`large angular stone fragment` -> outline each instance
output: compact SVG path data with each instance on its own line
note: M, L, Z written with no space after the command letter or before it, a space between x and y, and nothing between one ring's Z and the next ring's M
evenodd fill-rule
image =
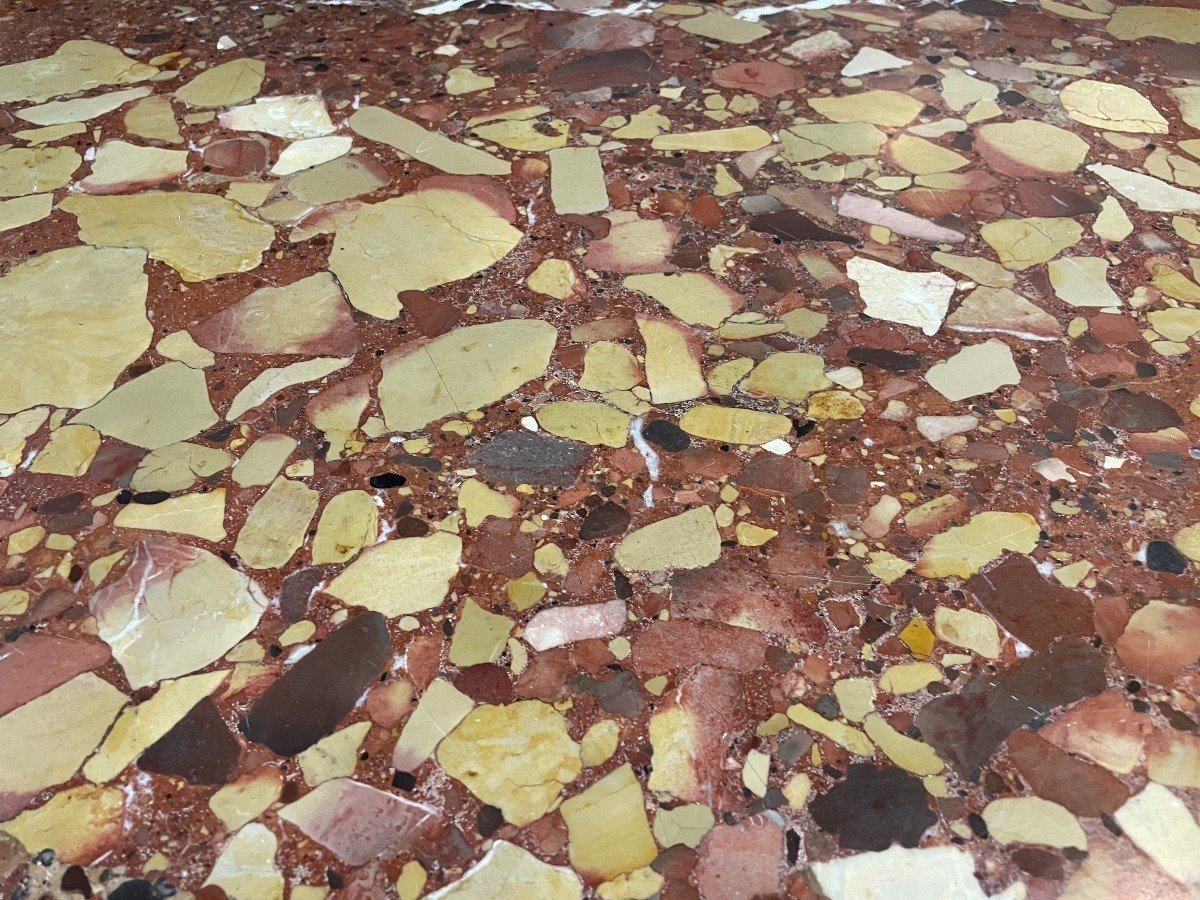
M1169 133L1168 122L1142 93L1124 85L1081 78L1062 89L1059 99L1070 118L1086 125L1111 131L1157 134Z
M327 272L321 272L286 285L263 287L202 322L192 333L198 344L217 353L236 354L311 354L341 357L353 355L360 346L351 314L336 280Z
M296 827L313 840L328 848L340 861L351 866L360 866L374 859L389 859L406 850L440 816L434 808L347 778L339 778L325 782L301 799L282 808L278 816Z
M1168 789L1158 784L1150 783L1115 812L1113 818L1133 843L1165 872L1178 882L1188 885L1200 885L1200 828L1186 805Z
M15 413L39 404L68 408L91 407L108 393L123 370L148 348L154 331L146 315L147 277L144 271L146 254L139 250L73 247L44 254L14 267L0 279L0 306L5 311L0 321L0 413Z
M287 563L303 543L310 523L319 505L319 494L299 481L279 477L274 480L268 489L251 509L237 539L234 550L249 568L256 569L280 568Z
M96 747L128 699L125 694L92 673L84 673L42 696L22 706L0 719L0 747L4 747L5 763L0 772L0 797L6 794L31 794L70 779L85 759Z
M967 346L950 358L931 367L925 377L928 383L949 400L956 401L992 392L1006 385L1017 385L1020 381L1020 373L1016 366L1011 349L1001 341L993 339L981 344Z
M975 575L968 581L967 588L1000 625L1016 637L1037 650L1044 651L1059 637L1080 639L1091 635L1093 630L1092 604L1085 596L1042 576L1035 562L1028 557L1011 554L984 575Z
M963 900L988 900L989 896L976 879L974 860L969 852L952 846L936 846L921 848L908 848L895 845L880 852L868 852L812 864L812 872L823 895L832 900L857 900L870 896L889 897L925 896ZM992 900L1019 900L1025 896L1025 885L1019 881L1010 888L990 896Z
M192 784L224 785L230 781L236 773L241 753L241 745L232 733L211 698L205 698L197 704L161 737L146 749L136 760L139 770L180 777Z
M151 450L191 438L218 421L210 401L204 372L190 367L181 362L170 362L122 384L102 399L73 418L73 423L88 425L103 434Z
M474 451L468 459L469 463L478 469L488 482L515 485L522 484L568 487L575 483L591 455L588 448L577 443L523 430L513 430L500 433L487 444Z
M975 127L976 147L986 162L995 170L1018 178L1068 174L1075 171L1085 161L1089 148L1088 143L1076 134L1054 125L1032 119L1022 119L1011 122L986 123Z
M426 896L428 900L491 900L506 895L517 884L530 897L536 897L540 900L579 900L583 895L583 885L578 876L569 868L549 865L519 846L502 840L496 840L482 858L457 881Z
M556 806L564 787L578 776L582 768L579 746L569 737L564 717L548 704L534 699L504 705L481 705L468 714L441 742L437 751L438 762L447 773L461 781L483 802L498 807L507 822L523 827L540 818Z
M730 316L742 309L746 300L736 292L708 274L689 272L675 275L659 274L632 275L624 279L625 287L647 294L667 308L673 314L689 324L717 327Z
M511 169L510 163L482 150L455 142L438 131L429 131L413 122L380 107L364 107L353 114L346 123L354 132L366 138L392 147L404 154L450 174L499 176L508 175Z
M1158 684L1170 684L1182 669L1200 659L1200 609L1152 599L1147 605L1134 612L1116 646L1118 656L1123 666L1132 673Z
M82 157L74 150L68 147L13 148L0 149L0 197L16 197L54 191L68 184L72 175L82 163Z
M90 40L75 40L66 42L49 56L0 67L0 103L23 102L41 102L55 96L75 93L106 85L131 84L147 80L158 73L158 69L129 58L116 48Z
M853 257L847 264L847 275L858 285L867 316L919 328L927 335L935 334L945 318L955 287L955 280L940 272L913 272L900 270L864 257Z
M712 510L705 505L681 514L651 523L629 534L615 549L614 557L618 565L627 572L652 572L670 569L695 569L707 566L719 559L721 550L720 537Z
M124 792L117 787L100 787L86 783L77 787L58 792L42 807L24 812L12 820L0 824L0 830L17 839L29 854L34 855L48 849L53 851L57 860L78 865L89 865L112 849L123 835Z
M283 900L285 879L274 863L279 841L268 827L258 823L251 823L240 829L221 850L204 885L214 886L223 890L227 896L255 900Z
M385 619L379 613L368 612L346 621L291 667L254 702L240 723L240 728L249 740L266 745L281 756L293 756L302 752L333 731L341 720L352 710L363 693L391 661L392 651Z
M131 247L144 249L151 258L163 261L176 270L184 281L202 281L224 274L248 271L260 265L262 253L273 243L275 233L272 227L252 217L237 204L218 195L189 192L152 192L128 196L97 196L78 194L65 198L59 207L78 217L81 240L98 247Z
M938 578L953 575L968 579L985 565L1009 551L1025 554L1030 553L1037 544L1041 529L1034 517L1026 513L998 511L984 511L974 515L966 525L953 527L933 537L926 545L917 563L917 574L927 578Z
M242 58L223 63L205 70L175 91L175 96L191 107L229 107L251 99L259 92L265 73L265 63L260 60Z
M511 252L523 235L512 223L516 215L506 192L485 179L430 179L414 192L363 207L352 220L338 228L328 265L345 289L352 306L377 318L394 319L402 309L396 294L410 290L424 290L462 279L488 268Z
M415 431L446 416L481 408L504 398L528 382L545 373L557 339L556 329L547 321L532 320L509 320L460 328L434 339L408 343L384 357L381 364L383 373L378 390L380 404L387 427L395 431Z
M651 863L659 853L648 823L642 789L630 765L626 763L579 793L564 801L561 810L569 835L569 856L573 866L588 877L607 880Z
M257 98L254 103L234 108L219 115L219 121L222 126L233 130L259 132L269 134L288 140L315 138L333 133L336 129L329 116L325 103L321 97L314 95L289 95Z
M152 537L141 540L124 575L94 595L90 604L100 638L108 643L134 689L196 671L221 657L256 626L269 601L255 583L214 554L164 537Z
M1200 44L1200 10L1176 6L1123 6L1115 9L1107 25L1108 32L1120 40L1133 41L1153 37L1163 38L1179 43Z
M30 631L21 634L0 645L0 717L83 673L100 667L112 656L104 643L53 636Z
M1143 210L1154 212L1170 212L1200 214L1200 194L1185 190L1153 176L1107 164L1093 164L1086 168L1103 179L1116 191Z
M351 606L359 606L376 611L390 618L414 613L439 606L447 596L450 582L458 572L462 543L460 537L442 532L436 532L425 536L393 539L370 547L330 583L325 592Z

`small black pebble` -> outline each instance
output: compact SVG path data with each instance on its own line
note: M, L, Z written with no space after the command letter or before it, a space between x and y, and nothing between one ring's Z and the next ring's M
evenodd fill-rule
M108 894L109 900L159 900L158 893L150 882L140 879L133 879L123 883L114 890Z
M681 452L687 450L692 445L689 436L676 424L665 419L657 419L650 422L643 431L643 435L647 441L667 452Z
M503 815L500 809L489 805L485 805L480 808L477 818L477 830L482 837L489 837L497 831L504 823Z
M407 481L406 477L397 473L390 472L372 476L369 480L370 486L376 489L383 490L403 486Z
M1176 575L1181 574L1185 571L1187 564L1186 559L1170 542L1158 540L1149 543L1146 549L1146 564L1149 569Z
M392 786L401 790L410 791L414 789L416 785L416 777L411 773L398 770L394 772L392 780Z

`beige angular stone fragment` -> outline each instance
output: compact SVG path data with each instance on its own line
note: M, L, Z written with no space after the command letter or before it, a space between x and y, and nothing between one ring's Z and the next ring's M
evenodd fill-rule
M1133 41L1151 37L1164 38L1175 42L1194 44L1200 43L1200 10L1189 8L1169 6L1117 7L1107 25L1108 33L1121 40Z
M81 122L73 122L59 125L20 130L12 133L14 137L33 145L45 145L55 143L69 137L87 132L87 126Z
M562 300L574 297L584 291L584 283L568 260L552 259L544 259L527 278L526 285L533 291Z
M23 148L0 148L0 197L18 197L26 195L51 192L68 184L72 175L82 163L82 157L71 147L45 147Z
M961 154L920 137L902 133L889 144L888 153L895 164L914 175L927 175L954 171L968 164L969 160Z
M127 103L145 98L152 92L149 87L139 87L100 95L96 97L53 102L38 106L25 108L16 112L17 117L36 125L46 127L88 121L106 114Z
M477 706L441 742L437 750L438 762L447 773L462 782L481 801L500 808L506 821L519 826L527 825L544 815L556 806L564 788L580 774L579 745L570 739L563 716L549 705L537 700L526 700L500 706L486 705Z
M268 368L257 376L235 395L225 416L228 421L234 421L248 411L257 407L281 391L295 385L321 379L346 367L353 361L353 357L318 357L278 368Z
M84 191L91 194L106 194L134 192L175 180L187 171L188 151L136 146L125 141L115 140L105 142L98 148L90 175L78 182Z
M427 130L413 122L380 107L363 107L354 113L346 122L353 131L367 139L389 145L404 154L449 174L502 176L510 173L512 164L482 150L455 142L439 132Z
M154 696L138 705L126 708L118 718L98 750L83 767L83 775L92 782L100 784L114 779L145 750L161 738L185 716L197 703L217 690L228 676L228 672L220 671L186 677L162 682Z
M50 440L29 465L29 471L41 474L53 474L77 477L84 475L100 447L100 435L93 429L84 425L63 425L51 433Z
M502 654L515 623L507 617L487 611L468 598L462 609L450 647L449 658L452 664L462 667L496 662Z
M1121 299L1109 285L1107 280L1109 265L1108 261L1099 257L1063 257L1049 261L1047 268L1049 279L1057 297L1072 306L1082 308L1092 307L1111 308L1123 305Z
M363 721L334 732L299 754L297 758L306 783L312 788L333 779L352 776L357 765L359 749L371 726L371 721Z
M807 410L807 417L816 421L839 420L849 420L861 418L865 411L862 401L847 391L831 390L814 394L809 399Z
M933 262L958 273L979 284L990 287L1011 287L1016 281L1016 277L1012 273L995 262L982 257L964 256L938 251L931 255Z
M89 425L101 433L150 450L191 438L218 421L210 402L204 373L179 362L169 362L121 385L98 402L79 413L72 422Z
M57 793L43 806L22 813L12 820L0 824L0 831L17 839L32 856L46 849L53 850L57 859L69 864L90 865L117 842L123 833L124 793L120 788L84 784Z
M389 430L405 432L417 430L448 415L464 413L501 400L531 380L544 374L557 340L557 330L545 321L532 319L503 321L459 328L431 340L411 342L384 357L381 364L383 373L378 389L380 406Z
M903 127L909 125L921 112L923 104L914 97L901 92L884 90L869 90L838 97L813 97L808 100L809 105L818 113L834 122L864 122L883 127Z
M945 769L945 764L937 755L933 748L896 730L880 715L873 713L865 717L863 729L870 740L893 762L901 768L920 776L936 775Z
M772 140L771 134L758 126L741 126L732 128L659 135L651 139L651 148L656 150L671 151L737 153L759 150L770 145Z
M989 616L966 609L953 609L939 605L934 612L934 629L938 638L955 646L963 648L989 659L999 659L1001 650L1001 638L996 624Z
M743 44L752 42L770 34L770 30L760 24L732 17L716 10L711 10L700 15L684 19L677 26L682 30L694 35L724 43Z
M670 569L696 569L708 566L720 557L720 537L712 510L704 505L678 515L657 521L636 530L624 538L615 548L614 557L618 565L626 572L652 572Z
M1003 219L983 225L979 232L984 241L996 251L1003 266L1008 269L1018 271L1049 261L1062 251L1078 243L1083 237L1083 227L1073 219L1034 217L1022 219Z
M92 673L84 673L0 718L0 746L5 747L6 761L0 772L0 794L30 794L71 779L85 759L97 746L128 699L122 692Z
M926 545L917 563L917 573L923 577L934 578L956 575L962 578L968 578L989 562L999 558L1006 550L1027 555L1036 547L1042 529L1030 514L998 511L985 511L974 515L966 525L953 527L933 537Z
M619 746L620 736L620 727L616 721L609 719L604 719L592 724L581 740L581 761L584 766L592 766L601 765L614 755Z
M967 346L950 358L931 367L925 377L927 382L949 400L957 401L992 392L1006 385L1020 384L1020 375L1008 345L994 339L981 344Z
M5 313L0 325L0 412L16 412L40 403L69 408L89 407L109 392L120 373L148 347L153 333L145 309L148 280L144 272L145 256L141 251L74 247L47 253L16 266L0 279L0 301Z
M698 405L687 411L679 421L680 428L687 433L696 437L727 443L759 446L789 434L792 429L792 422L786 416L749 409L708 405Z
M476 705L472 699L459 691L447 681L438 677L426 688L406 724L395 746L392 759L393 766L402 771L413 771L432 754L442 739L454 729Z
M26 226L47 218L53 210L53 196L47 192L42 194L33 194L0 201L0 233Z
M503 840L495 840L486 854L457 881L427 895L427 900L495 900L511 891L513 885L521 885L521 890L540 900L580 900L583 895L583 885L578 876L570 868L550 866L521 847Z
M110 196L70 195L61 202L60 208L78 217L81 240L98 247L134 247L144 249L151 258L163 261L176 270L184 281L202 281L223 274L248 271L260 265L262 253L273 243L275 233L272 227L251 217L238 205L218 195L179 191L175 192L147 192L130 196Z
M522 236L504 211L465 189L442 187L424 187L408 194L365 206L350 222L338 228L328 267L336 275L353 306L377 318L395 319L401 308L397 293L409 290L424 290L468 277L495 264L514 248Z
M573 148L564 147L550 150L548 154L551 167L551 198L557 214L587 214L601 211L607 208L609 204L600 154L596 148L590 147Z
M255 97L261 87L265 73L265 63L261 60L242 58L220 64L202 72L186 84L176 89L175 95L189 107L213 108L228 107L243 103Z
M914 662L894 665L885 670L879 681L880 690L890 693L902 695L919 691L928 685L942 680L941 669L929 662Z
M283 900L285 880L275 863L278 842L274 834L264 824L252 823L244 826L232 837L219 854L204 885L218 886L229 896L244 900Z
M626 763L578 794L564 801L561 810L569 835L568 855L574 868L589 878L609 879L649 864L657 857L658 851L647 819L642 789L630 765Z
M828 720L801 702L788 707L787 716L799 725L824 736L856 756L870 757L874 756L874 748L871 742L863 732L837 720Z
M1200 884L1200 828L1184 803L1165 787L1152 782L1113 813L1113 818L1136 847L1148 856L1165 872L1175 880L1186 885Z
M1169 133L1169 123L1143 94L1127 86L1081 78L1062 89L1059 98L1062 105L1072 119L1086 125L1111 131L1157 134Z
M869 124L860 122L830 123L812 123L798 121L780 132L781 149L779 157L794 164L800 165L822 159L834 153L854 157L878 155L887 139L886 133Z
M832 382L825 376L823 359L815 354L793 351L773 353L757 365L741 385L742 392L754 397L770 397L796 402L806 399L811 392L822 390L831 386Z
M23 102L41 102L55 96L76 93L102 86L128 84L148 80L158 73L158 69L129 58L116 48L90 40L72 40L64 43L49 56L0 67L0 103Z
M645 370L653 401L657 404L676 403L704 396L708 391L700 366L702 348L693 331L676 322L645 316L637 316L637 324L646 347L645 358Z
M170 497L154 505L130 504L122 507L114 518L113 523L116 527L189 535L215 542L222 541L226 535L224 524L226 488L218 488L213 491Z
M553 435L594 445L600 445L618 448L623 447L628 443L630 426L633 417L604 404L584 401L564 401L547 404L539 408L536 415L539 425Z
M860 294L866 307L864 313L870 317L920 328L927 335L935 334L946 315L955 287L954 280L941 272L913 272L896 269L868 258L856 256L847 261L847 275L858 284Z
M582 262L584 266L602 271L624 274L638 274L674 271L675 267L668 259L680 232L678 225L664 219L642 219L635 210L618 210L602 216L610 222L609 236L591 241Z
M1016 121L981 124L974 129L978 148L993 169L1017 177L1068 174L1075 171L1085 160L1090 147L1084 139L1070 131L1035 119L1021 119Z
M1021 843L1057 847L1070 847L1086 851L1087 840L1083 830L1075 816L1062 806L1038 797L1009 797L993 800L984 808L982 815L991 837L1002 843Z
M298 481L280 477L274 480L268 489L251 509L238 535L234 550L247 567L254 569L280 568L288 562L303 543L310 523L319 503L319 494Z
M256 818L280 797L283 786L283 779L277 767L267 765L260 768L218 789L209 800L209 806L213 813L229 830L234 831Z
M126 130L129 134L149 140L172 144L184 143L176 120L169 95L152 95L136 102L125 112L123 121Z
M1002 333L1029 340L1047 341L1062 337L1062 327L1057 319L1022 296L1007 288L980 287L971 292L945 321L946 326L957 331L972 333Z
M219 121L223 128L239 131L261 132L289 140L320 137L334 132L335 128L329 116L324 100L315 94L256 98L252 104L236 107L220 114Z
M278 176L290 175L338 159L351 151L353 139L348 135L311 138L295 142L284 148L275 164L271 168L271 174Z
M598 341L588 347L584 359L584 371L579 380L579 387L585 390L600 392L622 391L629 390L642 382L643 374L641 366L631 351L623 345L610 341Z
M257 439L236 463L232 475L234 483L242 487L268 485L279 473L287 459L298 445L297 441L288 435L278 434L270 434Z
M199 346L188 332L180 330L169 334L160 339L155 346L156 352L168 359L176 360L186 364L193 368L201 369L213 366L216 360L213 354L205 348Z
M715 328L732 315L743 308L745 301L742 296L710 275L703 273L688 272L677 274L648 274L627 276L624 280L625 287L647 294L685 322L694 325L704 325Z
M660 845L665 849L679 844L694 848L698 846L703 838L712 828L715 823L715 817L710 806L698 803L692 803L668 809L659 809L655 816L653 827L653 834Z
M329 500L321 514L311 550L311 557L314 565L339 564L353 559L363 547L374 544L378 537L379 525L379 510L370 494L362 490L350 490L336 495Z
M425 536L394 539L377 544L364 550L357 559L331 582L324 592L351 606L359 606L382 613L390 618L415 613L438 606L447 596L450 581L458 572L462 541L455 535L437 532Z
M988 900L988 895L976 879L974 860L970 852L950 846L936 846L908 849L895 844L885 851L859 853L826 862L812 863L813 874L822 893L831 900L861 900L872 897L917 897L924 896L960 900ZM1012 887L991 895L992 900L1022 900L1026 896L1025 885L1019 880Z
M1122 196L1130 200L1139 208L1145 211L1200 214L1200 194L1182 189L1152 176L1107 164L1092 164L1086 169L1100 177Z
M10 477L25 458L25 448L28 438L36 432L49 416L49 410L45 407L37 407L13 414L0 425L0 477Z
M874 707L875 691L874 684L870 679L851 677L838 679L833 685L834 695L838 700L842 715L850 722L860 723Z
M268 602L256 584L215 554L165 538L149 537L140 542L124 575L92 596L90 605L100 639L108 643L134 689L191 673L216 661L255 628Z

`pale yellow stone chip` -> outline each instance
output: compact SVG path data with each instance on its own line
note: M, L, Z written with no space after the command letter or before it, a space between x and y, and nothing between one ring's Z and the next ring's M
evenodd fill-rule
M1108 33L1121 40L1133 41L1153 37L1165 38L1178 43L1200 44L1200 10L1191 8L1168 6L1117 6L1107 26Z
M957 401L993 392L1003 386L1019 384L1021 376L1016 366L1011 349L1003 342L993 339L983 343L965 347L952 357L931 367L925 376L927 382L947 399Z
M115 841L121 838L126 795L120 788L85 784L56 793L45 805L24 812L7 822L0 823L0 831L18 839L29 854L37 854L47 849L53 850L57 859L65 863L89 865Z
M370 140L385 144L413 158L450 174L473 175L509 175L512 164L485 151L456 142L437 131L429 131L411 121L382 108L373 106L360 108L346 122L354 132Z
M371 726L371 721L363 721L339 730L323 738L297 756L305 782L312 788L330 780L353 775L358 762L358 752Z
M183 142L169 97L165 95L152 95L136 102L125 112L123 121L127 132L135 136L164 143L177 144Z
M1070 847L1082 850L1087 849L1087 838L1076 817L1068 810L1058 804L1036 797L1002 797L992 801L984 808L982 815L991 837L1002 843L1014 843L1033 844L1055 847Z
M870 90L838 97L810 97L808 103L818 113L834 122L862 122L885 127L903 127L909 125L920 113L923 108L921 101L905 93L885 90Z
M125 247L142 248L154 259L163 261L176 270L184 281L202 281L224 274L249 271L259 265L263 254L276 237L273 227L253 218L235 203L217 195L182 191L170 192L151 191L131 196L92 196L84 194L70 195L60 203L60 208L78 217L81 240L98 247Z
M953 609L939 605L934 612L934 631L938 638L955 646L963 648L989 659L998 659L1001 651L1001 638L996 624L989 616L966 609Z
M585 401L562 401L547 404L538 409L536 416L539 425L551 434L585 443L620 448L628 443L632 417L605 404Z
M223 63L203 71L186 84L176 89L175 96L191 107L222 108L243 103L255 97L260 89L265 75L265 63L261 60L242 58Z
M217 422L217 416L211 405L204 373L179 362L170 362L124 383L96 403L74 417L73 423L89 425L101 433L150 450L193 437Z
M64 43L49 56L0 67L0 103L25 102L40 102L55 96L77 93L101 86L129 84L147 80L156 75L159 70L130 58L114 47L90 40L72 40Z
M892 762L901 768L920 776L936 775L945 769L945 764L937 755L933 748L896 730L880 715L873 713L865 718L863 728L866 734Z
M337 564L347 562L355 557L363 547L375 544L379 530L379 510L371 494L362 490L349 490L336 495L329 500L321 514L311 550L311 558L314 565Z
M1060 102L1071 118L1083 124L1112 131L1157 134L1166 134L1169 130L1168 122L1145 95L1127 86L1082 78L1066 86L1060 93Z
M0 198L51 192L68 184L72 175L82 163L82 157L71 147L45 147L23 148L8 147L0 149Z
M744 306L745 300L741 295L713 277L704 273L686 272L677 274L648 274L627 276L624 280L624 286L648 295L668 309L671 313L689 324L716 327Z
M420 537L399 538L377 544L363 551L358 558L330 583L325 592L351 606L360 606L383 613L390 618L418 612L435 607L442 603L448 593L450 581L458 571L463 541L455 535L436 532Z
M1081 256L1059 258L1050 261L1047 267L1048 277L1057 297L1072 306L1079 308L1095 307L1112 308L1122 306L1122 301L1108 283L1109 262L1101 257Z
M232 832L256 818L280 797L284 782L279 770L275 766L266 765L218 789L209 800L209 807L219 820Z
M720 537L712 510L704 505L678 515L657 521L636 530L623 539L614 550L614 559L623 570L629 572L652 572L670 569L694 569L707 567L720 557Z
M578 875L569 868L549 865L519 846L502 840L495 840L486 854L458 880L437 891L427 895L428 900L496 900L509 894L513 885L520 885L522 892L539 900L580 900L583 895L583 885Z
M593 766L600 765L607 761L618 749L620 737L620 725L612 719L603 719L591 725L581 740L581 761L584 766Z
M214 863L205 884L219 886L229 896L244 900L283 900L285 883L284 878L275 863L278 841L273 832L264 825L252 822L239 830L224 847Z
M147 87L139 87L104 94L94 97L52 102L43 105L25 108L16 112L17 117L36 125L48 127L88 121L106 114L129 102L142 99L150 95L151 89Z
M707 393L707 386L701 370L700 361L701 348L694 332L677 322L645 316L637 316L637 324L645 346L645 371L653 402L657 404L677 403L703 396Z
M556 214L587 214L602 211L609 205L600 153L595 147L563 147L550 150L548 154L551 167L551 198Z
M538 700L524 700L505 705L480 705L472 711L442 740L437 749L438 762L447 773L462 782L480 801L500 808L506 821L519 826L527 825L544 815L556 806L565 786L575 779L581 771L579 746L568 736L564 717L552 707Z
M974 515L967 524L951 528L931 538L923 550L917 564L917 574L927 578L937 578L954 575L967 579L988 563L1000 557L1006 550L1027 555L1036 547L1041 531L1036 519L1026 513L986 511Z
M1132 797L1114 813L1113 818L1136 847L1148 856L1165 872L1177 881L1187 885L1200 885L1200 828L1186 805L1167 788L1151 782L1140 792Z
M1003 219L983 225L979 231L983 240L997 252L1001 263L1007 269L1019 271L1051 260L1061 252L1079 242L1083 235L1082 225L1071 218L1032 217L1023 219Z
M310 523L320 502L318 493L300 482L278 476L250 510L237 538L234 551L250 569L280 568L288 562L303 543Z
M116 688L92 673L84 673L0 718L0 746L5 747L6 761L0 772L0 793L22 794L33 793L68 780L100 742L128 698Z
M746 44L767 36L772 32L761 24L735 18L717 10L711 10L701 15L685 19L677 26L682 30L701 37L725 43Z
M276 394L292 386L321 379L348 366L353 361L352 357L319 357L312 359L304 360L282 367L265 369L235 395L225 416L228 421L234 421L247 412L261 405Z
M789 434L792 429L792 422L786 416L749 409L711 405L698 405L687 411L679 421L680 429L693 436L725 443L744 445L761 445Z
M828 720L804 704L798 703L788 707L787 716L801 726L824 736L856 756L870 757L874 755L874 748L871 742L863 732L838 720Z
M569 836L568 853L573 867L587 877L609 879L649 864L657 857L658 851L647 818L642 790L630 764L625 763L580 793L564 801L561 808Z
M984 124L975 128L975 138L1001 158L988 157L992 167L1007 174L1021 177L1033 171L1051 174L1068 174L1075 171L1085 161L1090 145L1077 134L1052 124L1032 119L1021 119L1016 121Z
M770 133L757 126L741 126L732 128L659 135L651 139L651 148L656 150L674 151L738 153L759 150L770 145L772 141Z
M532 319L505 321L459 328L431 340L408 343L382 359L383 375L378 388L380 406L389 429L404 432L417 430L448 415L464 413L500 400L546 371L557 340L557 330L545 321Z
M49 193L28 195L0 201L0 233L23 227L49 217L53 209L53 196Z
M504 650L515 623L507 617L485 610L469 597L461 610L449 651L449 658L452 664L461 667L493 663L499 659Z
M100 435L93 429L85 425L64 425L52 432L49 441L29 466L31 472L42 474L52 474L79 477L85 474L100 447Z
M112 523L118 527L188 535L215 542L222 541L226 535L224 524L226 488L218 488L212 491L170 497L154 505L128 504L120 509Z
M394 767L403 771L413 771L432 754L442 739L454 729L476 705L472 699L459 691L447 680L439 678L434 680L424 692L403 729L394 749L392 763Z

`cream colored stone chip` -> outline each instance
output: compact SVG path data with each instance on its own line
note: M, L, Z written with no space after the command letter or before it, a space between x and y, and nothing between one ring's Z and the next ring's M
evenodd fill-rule
M1020 384L1020 373L1016 366L1011 350L1006 343L993 339L980 344L967 346L950 358L931 367L925 377L928 383L949 400L956 401L993 392L1002 386Z
M379 511L372 496L364 490L351 490L336 495L329 500L321 514L311 551L313 565L340 564L353 559L363 547L374 544L378 536L379 526Z
M1123 85L1087 79L1081 79L1068 85L1061 91L1059 99L1069 117L1083 124L1111 131L1157 134L1167 134L1169 130L1168 122L1142 93Z
M436 532L425 536L393 539L373 546L363 551L358 558L330 583L325 592L351 606L359 606L382 613L390 618L418 612L435 607L442 603L448 593L450 580L458 573L462 542L458 536Z
M150 450L191 438L218 421L210 402L204 373L179 362L169 362L122 384L98 402L76 415L72 422L89 425L101 433Z
M652 572L670 569L694 569L706 567L718 559L721 551L720 537L713 512L708 506L702 506L639 528L624 538L614 551L614 559L625 572Z
M495 900L511 891L513 885L520 885L522 890L538 900L579 900L583 895L583 885L578 876L569 868L549 865L517 845L501 840L496 840L482 858L476 863L457 881L427 895L426 900Z
M569 835L568 853L573 867L587 877L607 880L649 864L657 857L658 851L647 818L642 789L630 765L627 762L579 793L564 801L561 810Z
M648 295L668 309L671 313L689 324L716 328L729 317L743 308L745 301L741 295L710 275L704 273L687 272L676 274L648 274L627 276L623 281L625 287Z
M242 58L223 63L203 71L186 84L176 89L175 95L189 107L214 108L228 107L243 103L255 97L260 89L265 75L265 63L261 60Z
M480 149L456 142L437 131L428 131L415 123L380 107L364 107L354 113L347 122L352 130L363 137L392 147L404 154L449 174L470 175L508 175L512 169L510 163Z
M275 862L278 841L271 830L259 823L251 823L240 829L227 843L218 856L204 884L222 888L227 895L242 900L283 900L285 881Z
M103 86L129 84L147 80L159 73L157 68L131 59L116 48L90 40L74 40L63 43L52 55L0 67L0 103L25 102L41 102L55 96L76 93Z
M310 523L319 505L319 494L300 482L278 476L250 510L237 538L234 551L250 569L280 568L288 562L303 543Z
M1063 848L1068 847L1087 850L1087 840L1083 830L1075 816L1063 806L1037 797L1001 797L992 801L984 808L982 815L991 837L1002 843L1015 843L1032 844Z
M8 147L0 149L0 197L17 197L54 191L68 184L72 175L82 163L82 157L71 147L44 147L24 148Z
M988 511L975 514L967 524L954 527L931 538L923 550L917 564L917 574L927 578L937 578L952 575L968 578L989 562L999 558L1006 550L1028 555L1036 546L1042 529L1030 514L999 511Z

